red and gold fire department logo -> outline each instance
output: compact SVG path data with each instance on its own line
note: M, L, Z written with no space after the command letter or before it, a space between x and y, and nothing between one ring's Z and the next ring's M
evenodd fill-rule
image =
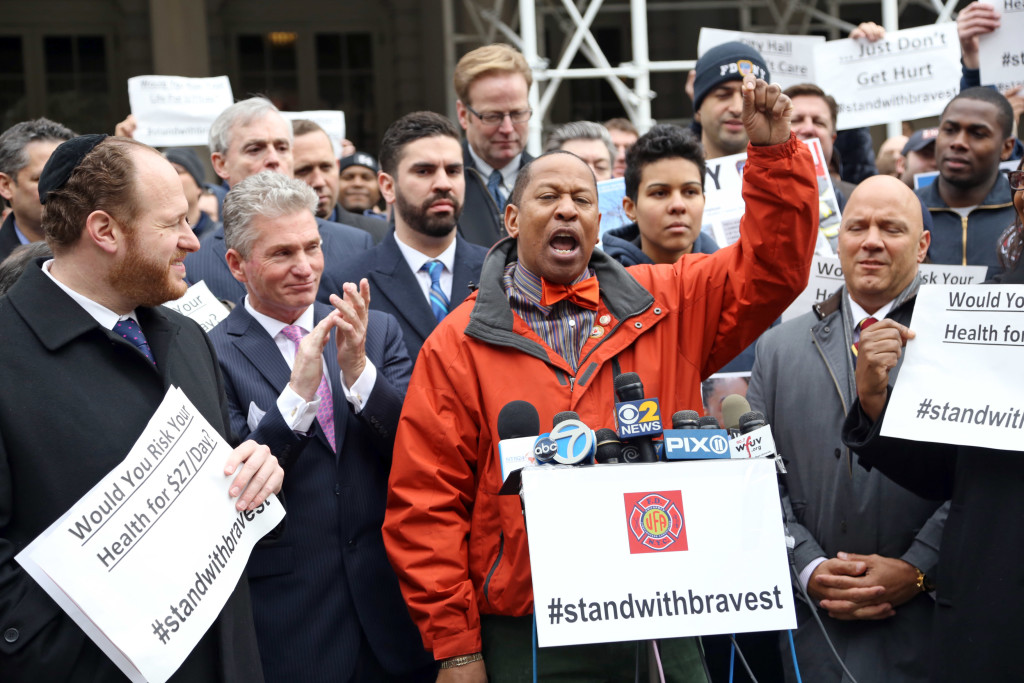
M671 491L624 494L625 505L629 528L630 554L688 550L680 491Z

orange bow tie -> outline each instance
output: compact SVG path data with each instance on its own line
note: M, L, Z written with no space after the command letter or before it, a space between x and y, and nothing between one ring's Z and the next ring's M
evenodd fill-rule
M542 294L540 303L544 306L551 306L560 301L567 299L581 308L597 311L600 299L598 282L596 277L591 277L573 285L563 285L551 283L542 278Z

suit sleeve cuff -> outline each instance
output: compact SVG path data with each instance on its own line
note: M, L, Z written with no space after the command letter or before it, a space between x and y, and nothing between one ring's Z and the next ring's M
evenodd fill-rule
M802 588L806 593L809 580L815 569L827 559L824 557L818 557L808 563L800 573L798 577Z
M307 402L292 389L289 382L276 401L280 413L287 426L293 431L303 433L308 433L312 427L320 402L319 396L314 396L312 401Z
M346 399L352 406L357 415L361 412L369 400L377 378L377 371L371 360L367 357L364 369L360 376L353 384L351 388L345 387L344 381L339 377Z

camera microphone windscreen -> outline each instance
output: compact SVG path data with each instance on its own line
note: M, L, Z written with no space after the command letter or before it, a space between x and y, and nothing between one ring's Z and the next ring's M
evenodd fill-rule
M698 421L699 415L697 411L691 410L682 410L673 414L672 419L672 423L673 429L679 430L686 429L699 429Z
M515 400L506 404L499 413L497 423L499 440L503 440L531 436L537 436L540 432L540 423L538 411L531 403L523 400Z
M723 399L722 404L722 415L724 427L731 431L740 429L739 421L742 415L751 411L750 405L746 398L738 394L730 394Z
M596 449L595 462L601 464L607 464L623 462L622 457L622 445L613 429L603 428L595 431Z
M579 415L573 411L562 411L555 415L552 420L552 426L555 427L562 422L569 420L580 420Z
M613 384L616 395L619 401L632 401L644 399L643 385L638 374L634 372L627 372L619 375L614 378Z
M740 416L738 422L741 434L746 434L767 424L766 419L764 414L758 411L749 411Z
M708 430L712 429L717 430L722 429L716 418L712 416L703 416L698 419L698 428L702 430Z

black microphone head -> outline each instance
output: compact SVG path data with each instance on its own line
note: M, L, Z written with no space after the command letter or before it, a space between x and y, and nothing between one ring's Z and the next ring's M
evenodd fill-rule
M698 419L699 429L721 429L720 425L716 418L712 416L703 416Z
M622 445L615 431L607 428L603 428L595 431L596 448L595 463L605 464L622 462Z
M739 428L739 420L742 415L751 411L750 405L746 398L738 394L730 394L725 397L722 402L722 408L723 422L726 429L734 430Z
M638 374L634 372L626 372L615 377L613 382L616 395L619 401L630 401L644 399L644 394L643 385Z
M698 422L699 415L697 411L691 410L682 410L673 414L672 419L672 425L673 429L696 429L699 427Z
M539 415L536 409L531 403L521 400L515 400L506 404L499 413L497 423L499 440L503 440L528 436L537 436L540 432L540 424Z
M579 415L573 411L565 411L557 413L553 418L552 425L554 427L567 420L580 420Z
M764 414L758 411L750 411L740 416L738 423L740 428L741 434L745 434L765 425L766 421Z

